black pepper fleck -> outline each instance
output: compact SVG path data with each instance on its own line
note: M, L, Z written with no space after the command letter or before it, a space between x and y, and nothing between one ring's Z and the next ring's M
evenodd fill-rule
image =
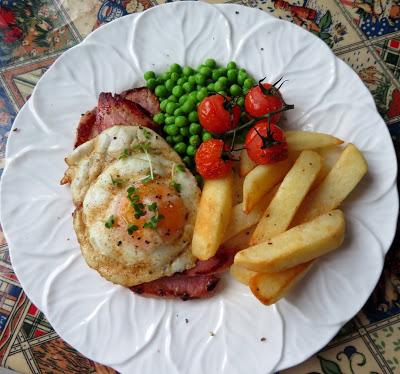
M261 51L264 51L264 48L261 48Z
M20 130L20 129L16 127L16 128L13 129L13 132L19 132Z
M145 241L146 244L150 244L150 241L146 240Z
M214 337L215 335L215 333L211 331L209 332L210 336Z
M120 246L121 246L122 242L123 241L118 241L117 245Z
M263 337L259 340L263 342L267 340L265 339L267 338Z
M236 13L238 16L239 12L240 11L235 11L235 15Z
M185 319L185 323L189 323L189 321L186 317Z

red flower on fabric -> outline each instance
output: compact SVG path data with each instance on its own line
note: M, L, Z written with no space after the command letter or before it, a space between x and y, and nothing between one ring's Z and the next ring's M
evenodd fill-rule
M12 27L9 31L8 29L4 34L3 41L6 43L12 43L22 38L23 34L22 30L20 28L16 27Z
M15 25L16 21L15 16L13 12L7 9L0 6L0 29L4 29L9 27L10 26Z

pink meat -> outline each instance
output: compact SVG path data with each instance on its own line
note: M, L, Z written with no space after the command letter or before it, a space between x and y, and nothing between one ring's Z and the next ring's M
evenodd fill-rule
M101 93L99 96L96 118L96 124L99 128L99 133L115 125L137 125L154 129L157 129L157 126L147 114L145 110L139 105L118 95L113 96L111 93Z
M158 98L155 95L151 90L145 87L139 87L141 88L136 88L122 92L121 95L124 98L138 104L142 107L152 116L160 112L160 107Z
M213 294L213 292L219 282L220 278L214 275L193 276L193 277L177 273L172 276L160 278L156 280L129 288L135 293L150 296L154 296L170 298L180 298L185 301L190 299L207 297Z
M195 267L183 273L177 273L169 277L164 277L156 280L131 287L131 290L136 293L148 296L154 296L172 298L180 298L184 300L211 296L220 279L218 275L226 270L233 262L234 257L238 250L229 248L221 248L216 255L209 259L204 261L198 261Z
M96 118L96 112L97 108L96 107L90 111L88 111L84 114L81 117L77 128L75 144L75 148L82 144L98 135L98 128L95 124Z

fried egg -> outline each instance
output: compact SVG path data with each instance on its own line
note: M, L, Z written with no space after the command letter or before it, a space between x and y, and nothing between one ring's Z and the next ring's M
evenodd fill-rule
M133 286L194 267L196 261L191 252L191 241L200 193L195 178L184 166L180 158L159 135L150 130L135 126L114 126L76 149L66 160L69 167L64 177L71 185L72 198L76 208L74 215L74 228L86 262L108 280L126 286Z

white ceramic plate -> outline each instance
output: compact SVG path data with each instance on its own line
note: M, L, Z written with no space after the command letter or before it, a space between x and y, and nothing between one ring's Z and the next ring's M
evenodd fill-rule
M334 56L324 43L303 29L257 10L234 5L208 5L204 3L184 2L155 7L143 13L125 17L100 28L60 57L38 83L32 96L20 112L14 124L20 131L11 133L7 149L7 164L3 175L1 192L2 222L10 250L14 269L28 296L43 311L54 328L66 341L88 357L125 373L245 373L268 373L295 365L322 348L363 305L376 284L382 269L384 256L393 238L398 210L398 200L395 182L397 166L392 143L386 126L376 111L372 96L353 71ZM286 299L271 307L262 306L245 287L226 277L224 290L211 299L188 302L148 299L134 295L127 289L109 283L88 267L81 256L72 226L71 215L73 208L68 187L59 186L59 181L65 169L64 158L72 150L76 124L81 113L96 105L98 94L103 91L117 92L143 84L143 72L150 69L160 72L173 62L196 66L209 56L222 63L234 60L256 77L268 76L270 82L283 76L290 81L282 88L286 101L297 106L288 115L287 127L330 133L354 143L362 150L369 164L369 174L344 206L348 222L348 230L343 248L319 260L307 277Z

